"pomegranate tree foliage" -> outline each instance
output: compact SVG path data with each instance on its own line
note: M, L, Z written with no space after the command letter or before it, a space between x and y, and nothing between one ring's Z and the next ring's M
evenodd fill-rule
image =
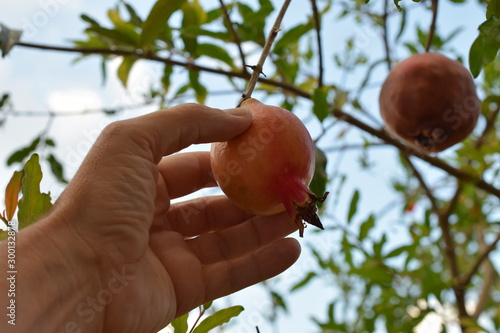
M405 1L313 1L303 1L304 12L298 23L288 24L280 31L268 57L265 72L256 88L291 111L310 104L308 122L319 126L316 173L311 187L318 195L328 188L332 193L330 200L346 196L351 198L346 217L339 217L320 233L310 233L312 239L319 239L333 233L341 245L331 252L311 241L307 250L316 260L315 267L305 272L286 293L271 282L265 285L274 304L268 318L274 320L288 311L287 305L297 291L319 282L334 296L325 308L303 309L301 315L321 332L374 332L376 328L388 332L410 332L433 309L427 305L433 299L452 307L457 315L457 324L463 332L500 331L500 280L493 259L500 233L499 209L500 185L499 141L500 79L500 6L496 0L479 0L485 14L484 21L478 28L477 39L466 49L455 50L451 42L460 37L461 29L442 36L439 17L435 28L431 25L432 9L439 4L435 0L416 3ZM280 8L281 1L239 1L157 0L148 15L143 17L137 13L132 2L120 1L108 11L109 22L99 22L86 13L80 17L88 24L80 39L68 51L81 52L80 58L101 57L103 64L119 55L122 59L116 75L126 87L130 71L138 60L155 62L163 65L163 71L145 99L162 107L194 99L203 104L214 88L207 83L214 76L227 78L228 87L238 92L243 92L253 64L248 59L260 54L273 19ZM405 54L425 52L426 48L461 60L468 54L469 68L475 77L482 103L482 113L474 134L442 156L429 156L413 151L388 135L381 126L376 106L365 102L366 94L380 87L383 74ZM393 223L377 211L361 217L363 190L347 193L342 186L348 179L355 184L355 175L339 173L327 163L337 163L343 149L359 149L359 165L370 171L370 157L382 144L400 158L394 167L403 174L390 184L400 200L390 206L398 211L409 242L393 247L397 235L377 232L377 225ZM67 183L62 166L55 156L56 140L41 133L26 147L21 147L8 158L7 165L25 165L13 177L6 190L6 209L2 218L6 224L13 218L18 201L18 219L28 226L50 207L50 198L39 190L41 172L36 152L42 152L43 162L60 182ZM381 53L359 46L359 35L340 42L326 20L350 21L373 32L368 38L379 38ZM242 311L241 307L232 307L203 324L208 328L193 328L195 332L206 331L225 322ZM2 26L1 42L4 55L17 43L18 33ZM426 20L413 25L409 24L417 6L428 10ZM340 148L326 152L321 150L320 138L334 138ZM188 332L187 317L183 316L174 322L175 332ZM0 100L0 110L13 108L6 92ZM344 84L348 74L358 83L354 87ZM121 111L104 109L102 113L111 114ZM464 0L451 0L458 8ZM328 216L328 203L320 210ZM103 79L108 75L102 65ZM200 308L202 314L210 304ZM434 177L426 176L430 169Z

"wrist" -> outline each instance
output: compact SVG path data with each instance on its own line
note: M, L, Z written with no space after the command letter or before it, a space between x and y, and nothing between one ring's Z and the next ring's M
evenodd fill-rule
M92 330L92 325L86 329L79 329L85 321L81 313L82 304L86 304L88 298L96 294L100 287L100 283L97 258L93 256L66 221L58 220L55 213L51 214L15 235L15 244L0 243L0 259L2 270L0 274L0 308L5 309L10 306L6 315L1 315L0 328L6 327L8 332L83 332ZM15 258L14 267L7 267L8 254L12 252L12 245L15 245Z

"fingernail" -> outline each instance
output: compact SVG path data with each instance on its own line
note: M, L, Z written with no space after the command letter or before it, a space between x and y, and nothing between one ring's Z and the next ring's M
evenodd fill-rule
M225 111L231 114L231 115L238 116L246 116L248 115L250 111L247 108L243 107L237 107L239 108L226 109Z

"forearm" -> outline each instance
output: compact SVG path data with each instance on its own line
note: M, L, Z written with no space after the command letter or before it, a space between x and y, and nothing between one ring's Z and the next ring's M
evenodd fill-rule
M86 306L89 297L95 296L99 288L98 283L99 279L97 270L90 267L95 264L90 256L85 256L80 244L71 230L49 216L5 241L0 244L0 307L2 311L0 318L0 332L81 332L94 331L99 328L92 325L85 313Z

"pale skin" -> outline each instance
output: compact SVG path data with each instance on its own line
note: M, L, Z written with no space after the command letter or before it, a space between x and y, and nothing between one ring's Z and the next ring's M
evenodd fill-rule
M170 200L216 184L211 176L208 152L172 154L194 143L225 141L243 132L251 122L251 114L244 108L223 111L196 104L185 104L137 118L114 123L105 129L92 148L75 176L49 213L44 218L17 234L16 251L16 326L9 325L6 314L8 304L7 243L0 243L0 310L0 332L156 332L170 323L173 319L206 302L224 296L281 273L295 262L301 251L296 239L284 237L297 229L285 213L268 217L248 216L224 196L207 197L171 204Z

